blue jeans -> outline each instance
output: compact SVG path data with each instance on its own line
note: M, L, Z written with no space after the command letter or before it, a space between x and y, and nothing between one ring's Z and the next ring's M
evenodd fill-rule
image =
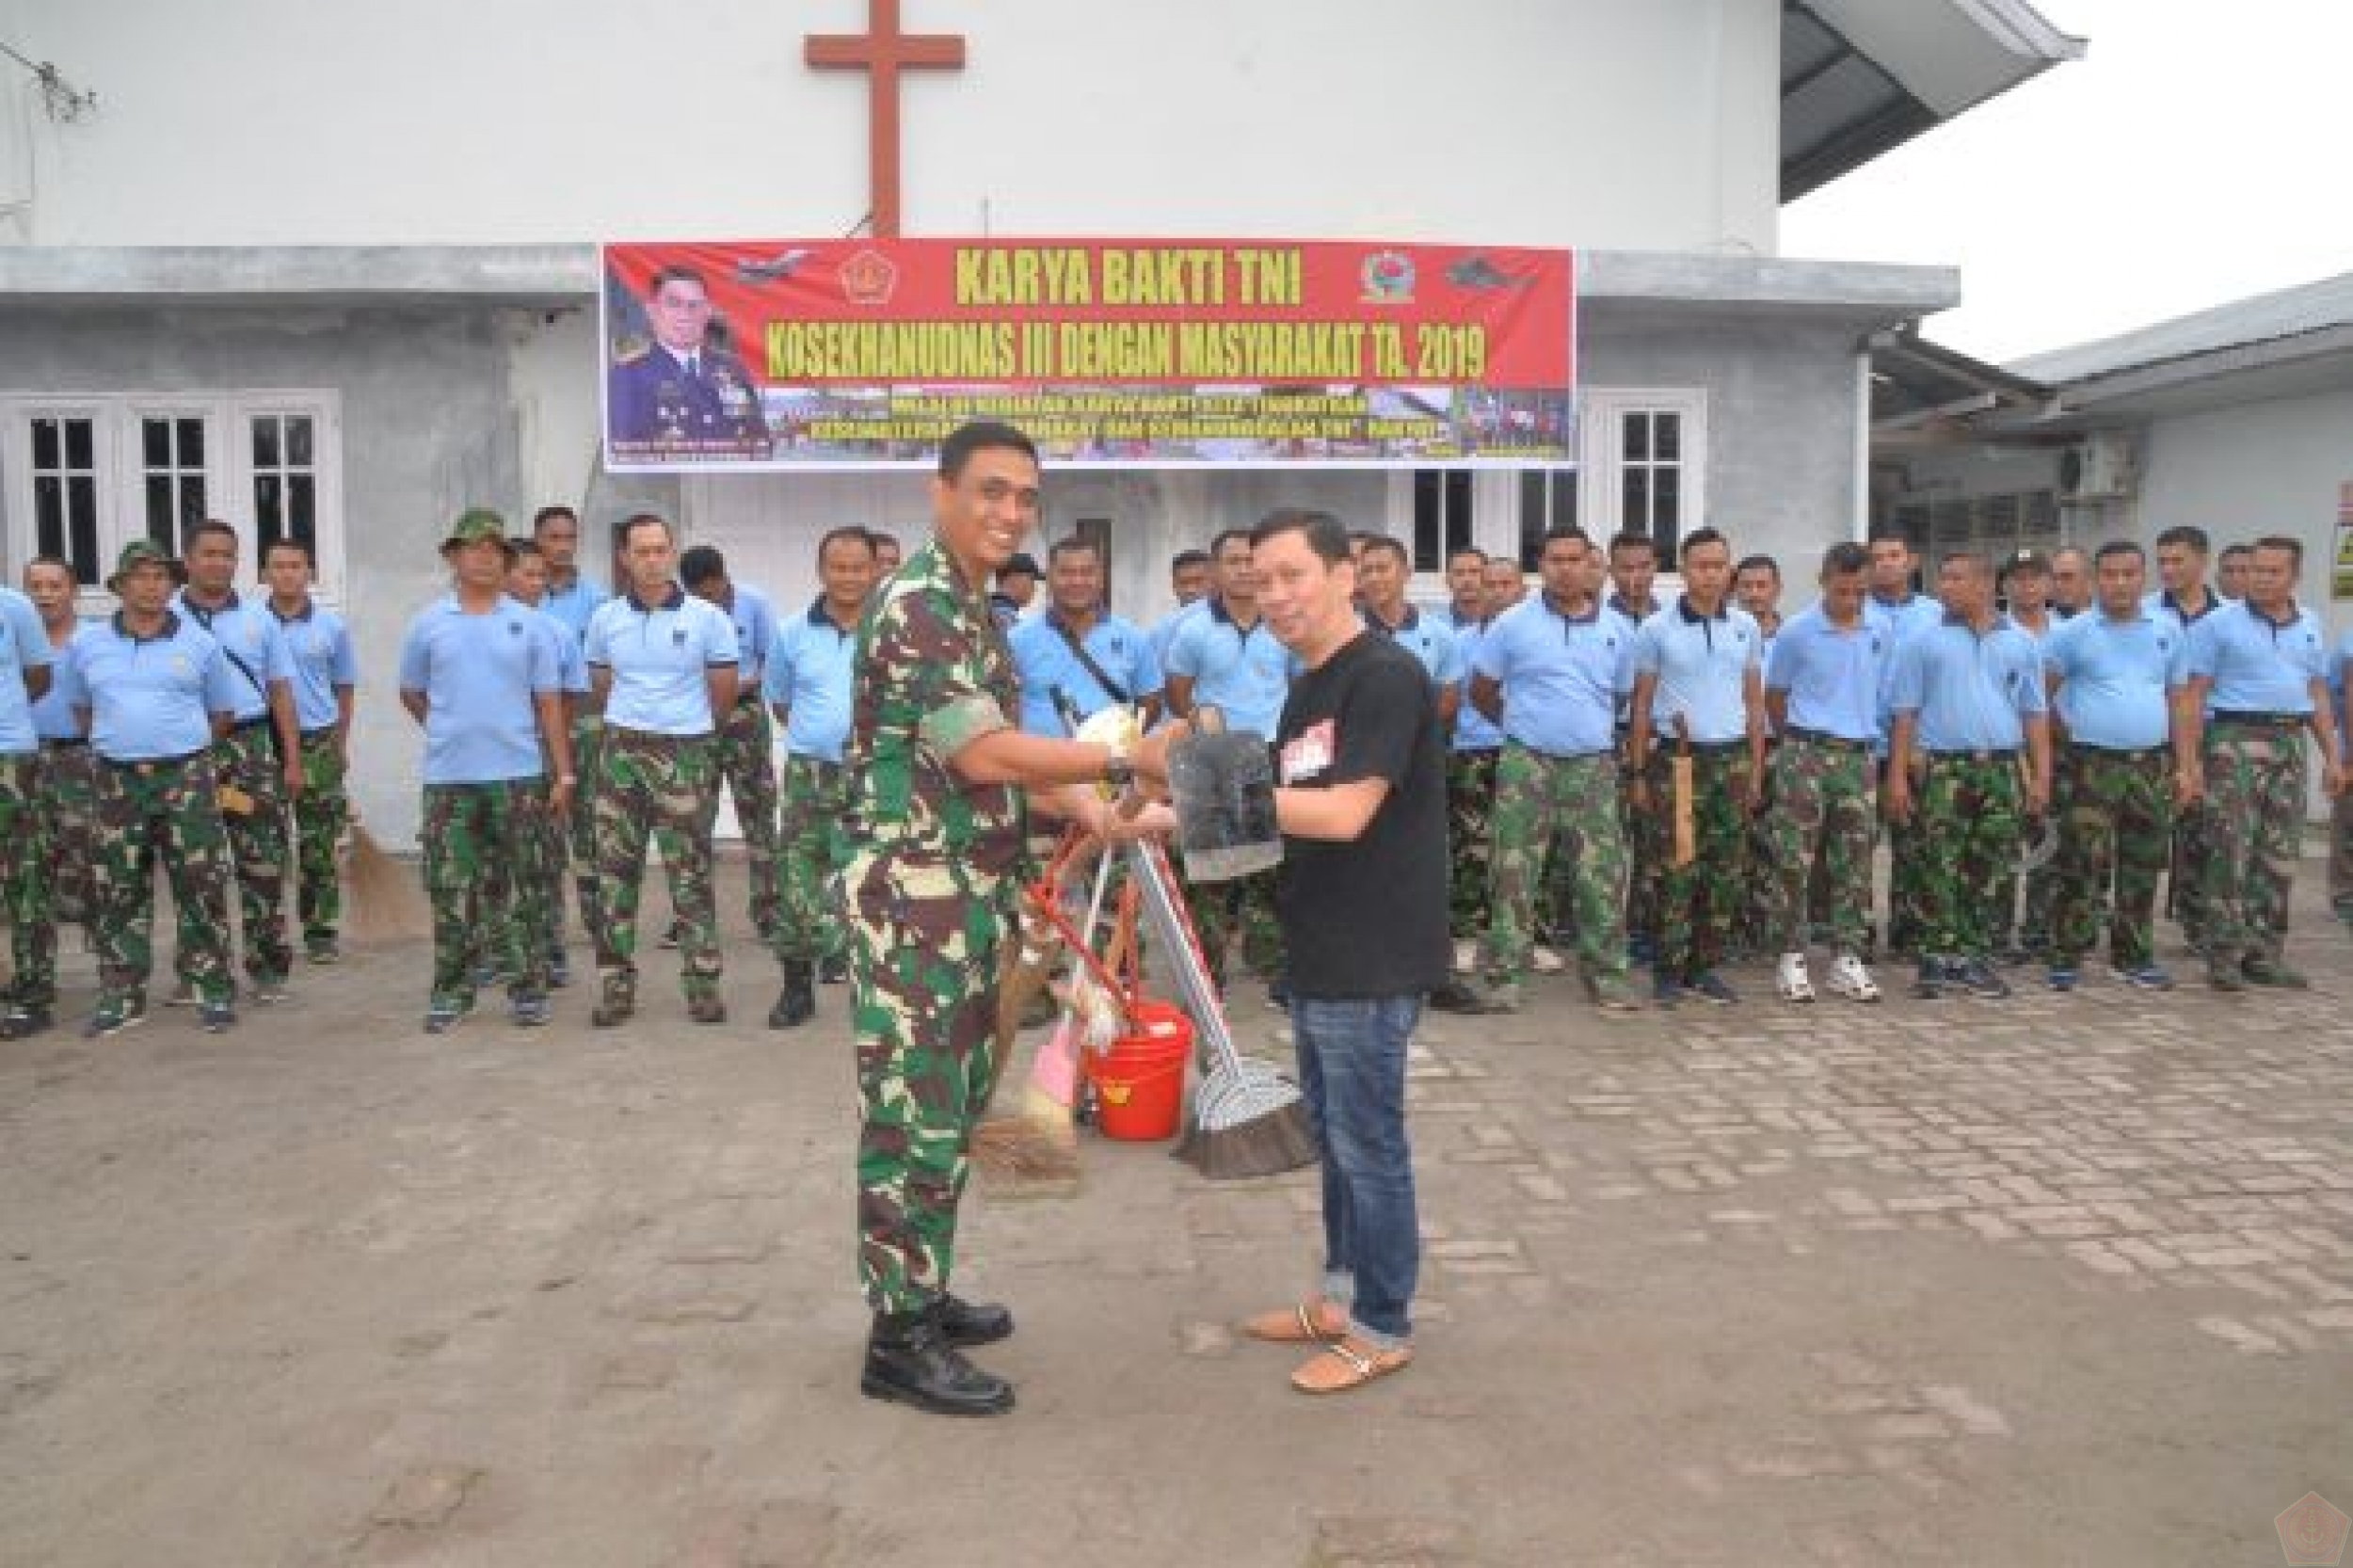
M1322 1155L1322 1208L1326 1245L1325 1295L1350 1308L1352 1328L1361 1338L1385 1349L1406 1344L1411 1333L1410 1305L1417 1277L1419 1245L1411 1152L1404 1121L1406 1048L1423 1008L1417 995L1365 1000L1294 998L1291 1018L1305 1099Z

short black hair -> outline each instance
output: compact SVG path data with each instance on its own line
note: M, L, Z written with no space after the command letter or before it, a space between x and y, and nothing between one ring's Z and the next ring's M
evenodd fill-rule
M1562 523L1550 526L1545 530L1541 542L1540 552L1557 542L1571 541L1584 548L1591 548L1592 541L1582 529L1573 524Z
M1990 557L1981 552L1962 549L1947 551L1939 558L1940 570L1945 567L1960 564L1966 566L1978 574L1991 579L1994 574L1994 567Z
M1209 551L1198 548L1189 548L1178 552L1170 560L1169 568L1172 573L1193 567L1213 565L1213 558Z
M689 586L726 577L727 567L723 553L713 546L698 545L690 548L681 554L679 561L679 574L681 582Z
M1681 542L1680 556L1687 561L1693 549L1710 545L1722 546L1728 557L1732 554L1730 540L1720 531L1710 526L1705 526L1685 536Z
M647 286L647 296L650 298L658 294L665 284L675 281L690 281L708 294L708 284L700 270L685 265L673 264L663 266L653 274Z
M888 530L872 528L859 530L865 535L871 547L878 551L886 545L895 549L901 548L901 542L896 535Z
M1352 563L1352 535L1337 518L1327 512L1299 508L1279 508L1266 515L1248 534L1253 548L1288 534L1299 534L1312 552L1328 567Z
M1622 531L1611 537L1608 546L1608 553L1613 560L1622 549L1641 549L1652 552L1654 556L1658 555L1658 545L1651 535L1639 529L1628 529Z
M1870 565L1868 550L1865 545L1851 540L1833 543L1825 552L1821 562L1820 575L1824 577L1848 575L1866 570Z
M1254 542L1254 530L1247 528L1234 527L1223 530L1214 536L1209 547L1213 557L1222 552L1228 543L1239 540L1246 544Z
M510 536L506 542L511 555L517 561L523 559L543 559L545 554L540 545L533 538Z
M1058 560L1066 553L1084 552L1095 555L1098 562L1103 561L1105 552L1101 542L1095 538L1081 535L1071 535L1054 541L1048 546L1048 563ZM1035 563L1025 556L1017 555L997 573L1000 581L1007 569L1015 569L1026 562L1032 573L1035 574Z
M272 553L280 550L292 550L299 552L308 566L315 567L315 554L310 543L296 536L284 536L270 539L263 548L262 556L264 565Z
M71 576L77 576L72 562L60 555L45 553L32 555L24 564L25 572L36 567L54 567L64 570Z
M535 536L542 531L547 523L558 518L568 519L577 526L580 520L577 511L568 504L552 504L539 507L534 514L532 520L532 530Z
M1777 582L1782 578L1782 572L1776 557L1764 553L1755 553L1739 559L1736 565L1736 574L1756 569L1769 570Z
M1449 568L1457 561L1465 557L1476 558L1483 566L1489 558L1487 552L1478 546L1466 544L1459 544L1449 551L1446 557L1446 564Z
M226 536L234 544L241 545L241 536L232 525L219 519L206 519L188 527L183 536L181 549L184 552L191 549L197 540L209 536Z
M2137 559L2145 559L2144 552L2138 544L2131 540L2114 539L2102 544L2094 553L2095 562L2129 555Z
M821 564L827 549L838 542L855 542L864 547L871 555L874 552L875 538L872 531L857 525L842 525L830 530L819 538L816 554Z
M2258 537L2253 543L2252 550L2269 549L2287 552L2300 568L2303 559L2304 548L2300 540L2287 535L2268 535Z
M2201 555L2208 553L2210 547L2209 536L2203 529L2194 525L2174 525L2158 533L2153 543L2159 548L2177 545L2185 546Z
M2235 556L2245 556L2251 555L2254 547L2250 544L2239 543L2225 547L2220 552L2218 558L2226 560Z
M1403 541L1385 534L1360 535L1353 536L1361 541L1363 550L1368 553L1377 550L1394 554L1401 564L1410 568L1410 555Z
M629 516L616 525L614 539L616 551L626 550L634 532L641 527L648 524L660 528L667 537L675 537L668 520L657 513L640 512Z
M1895 542L1903 544L1909 552L1918 548L1910 534L1898 523L1893 520L1881 520L1871 525L1868 531L1866 543Z
M942 442L938 456L937 476L951 483L956 481L973 455L985 450L1012 450L1024 454L1033 465L1040 462L1038 450L1031 438L1013 424L993 421L971 421L956 428Z

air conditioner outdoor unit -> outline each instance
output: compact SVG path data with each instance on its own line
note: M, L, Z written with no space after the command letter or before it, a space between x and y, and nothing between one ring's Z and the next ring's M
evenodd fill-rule
M2061 453L2059 468L2059 488L2062 499L2069 502L2095 502L2121 499L2133 494L2137 479L2137 455L2133 439L2123 431L2094 432Z

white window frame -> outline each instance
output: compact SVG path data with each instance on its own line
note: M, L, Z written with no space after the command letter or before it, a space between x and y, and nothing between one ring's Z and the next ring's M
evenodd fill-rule
M1580 527L1602 546L1624 527L1624 420L1628 414L1670 412L1680 416L1678 541L1707 522L1708 393L1704 388L1588 389L1580 390L1578 493Z
M0 466L5 466L5 538L12 578L39 549L33 502L30 424L36 417L94 418L93 445L98 466L100 584L83 590L81 609L99 614L114 603L102 582L126 542L147 536L141 421L151 417L202 418L206 423L205 484L209 513L237 526L248 557L256 554L250 419L263 415L309 417L314 422L313 456L316 596L338 608L345 599L347 524L344 505L340 393L330 389L259 389L232 391L133 391L99 395L15 394L0 397ZM241 564L240 587L259 584L260 565L257 557Z
M1492 555L1503 552L1516 559L1519 468L1489 465L1471 469L1471 544ZM1414 482L1418 469L1391 469L1388 472L1383 530L1404 545L1411 562L1414 549ZM1413 572L1408 584L1409 598L1417 602L1443 605L1450 599L1442 563L1438 570Z

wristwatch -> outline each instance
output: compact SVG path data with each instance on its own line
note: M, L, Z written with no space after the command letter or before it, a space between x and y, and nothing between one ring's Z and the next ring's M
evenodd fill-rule
M1122 792L1132 786L1135 775L1124 740L1110 743L1110 755L1103 765L1101 778L1103 783Z

